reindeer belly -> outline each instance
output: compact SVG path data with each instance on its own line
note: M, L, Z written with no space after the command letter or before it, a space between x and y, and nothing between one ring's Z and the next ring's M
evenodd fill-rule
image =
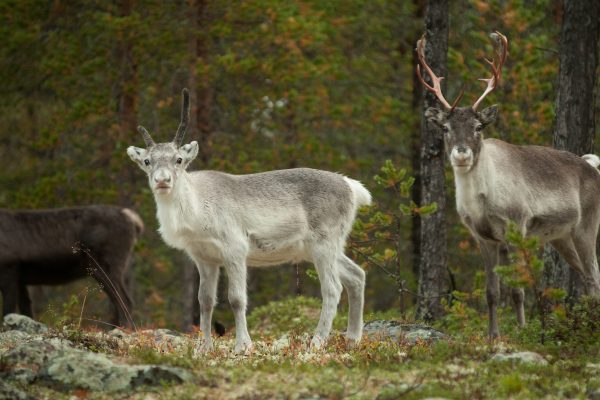
M546 212L535 215L527 221L526 226L527 232L527 236L537 236L544 242L550 241L559 238L563 237L568 235L576 224L579 223L580 217L578 210L575 208L569 208L558 211L550 212Z
M283 241L279 240L271 240L258 238L252 235L250 237L250 250L247 259L247 264L254 267L278 265L290 262L294 263L307 259L305 252L304 243L301 239Z

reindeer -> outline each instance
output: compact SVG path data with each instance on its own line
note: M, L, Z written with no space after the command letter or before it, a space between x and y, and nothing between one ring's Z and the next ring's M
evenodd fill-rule
M247 266L258 267L300 262L304 260L314 263L320 280L323 303L319 322L311 343L312 348L319 349L328 338L343 286L348 291L349 315L347 338L350 343L357 343L362 336L365 272L344 254L345 241L351 229L358 207L371 203L371 195L360 182L335 173L307 168L281 170L245 175L235 175L214 171L187 172L186 168L197 156L199 148L197 141L181 145L189 118L189 92L184 88L181 121L172 143L155 143L146 129L138 126L147 148L129 147L127 153L148 176L150 186L156 203L161 236L168 245L184 251L195 261L200 277L198 297L200 306L200 326L205 338L201 351L212 349L211 328L212 311L216 301L216 292L220 265L226 270L229 282L228 297L233 310L236 328L235 353L248 352L252 347L245 316L247 301Z
M508 39L497 31L490 35L494 42L496 56L491 60L486 60L492 71L491 77L481 80L487 83L486 89L471 107L456 107L462 92L451 106L443 96L440 85L441 77L437 77L426 62L424 54L425 40L424 36L416 43L419 62L431 79L432 85L425 82L417 65L417 73L425 88L436 95L445 109L429 108L425 111L425 118L443 132L446 152L454 173L457 211L463 223L478 242L484 260L486 275L486 291L489 314L489 335L496 338L499 334L496 312L499 298L499 280L494 270L495 266L509 264L507 256L508 252L505 236L508 222L514 222L522 236L538 236L542 243L550 243L583 278L587 295L600 298L600 278L596 256L596 239L600 222L600 174L597 168L600 162L596 155L577 156L568 152L540 146L518 146L496 139L483 139L483 129L495 121L499 112L496 104L477 112L482 100L500 83L502 68L508 53ZM525 325L523 289L511 289L519 326Z
M80 207L40 210L16 210L0 209L0 288L3 298L3 314L19 311L23 314L33 317L31 302L26 285L62 285L90 275L99 282L113 303L116 315L115 322L125 326L131 326L133 322L129 313L131 301L124 282L125 273L129 265L134 245L143 229L143 223L139 215L130 209L113 206L92 205Z

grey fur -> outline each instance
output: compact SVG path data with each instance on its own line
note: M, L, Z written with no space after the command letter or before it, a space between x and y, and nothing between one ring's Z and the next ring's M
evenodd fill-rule
M507 224L511 221L516 223L520 232L526 236L538 236L543 243L550 242L572 267L580 273L586 285L586 294L600 298L600 277L596 255L596 239L600 222L600 175L595 167L599 164L597 156L587 155L583 158L568 152L540 146L518 146L494 139L483 139L481 129L496 119L497 107L493 106L479 113L470 108L458 108L450 113L431 108L426 111L425 115L429 121L443 130L447 155L454 169L457 197L457 210L462 220L479 243L485 263L490 336L499 335L496 314L499 292L499 282L494 270L495 265L508 263L505 239ZM523 295L522 290L514 290L513 294L519 323L524 325Z
M117 317L115 322L129 326L125 313L118 304L118 295L122 300L126 308L131 309L131 301L124 283L125 272L129 265L133 247L143 228L143 222L134 211L122 207L96 205L81 207L41 210L16 210L0 209L0 290L3 295L3 314L19 311L25 315L32 316L31 304L26 285L56 285L63 284L91 275L101 284L113 303ZM89 271L96 266L84 251L78 251L77 248L88 251L108 276L115 290L100 271Z
M359 182L331 172L306 168L273 171L246 175L233 175L215 171L186 172L186 168L198 153L198 143L194 141L180 147L174 142L156 144L146 149L130 146L127 153L148 176L150 186L154 193L161 233L166 243L187 253L196 263L200 276L199 300L201 317L200 326L205 338L204 350L212 348L211 329L212 311L216 301L216 290L220 265L227 271L229 283L228 297L234 313L236 328L236 352L248 351L252 345L247 330L245 313L247 301L246 284L247 266L266 266L306 260L314 263L320 278L323 301L321 317L311 345L318 349L328 337L343 286L347 289L349 298L349 317L347 338L352 342L358 342L362 334L362 319L365 277L364 271L344 254L344 245L359 206L369 204L371 200L370 194Z

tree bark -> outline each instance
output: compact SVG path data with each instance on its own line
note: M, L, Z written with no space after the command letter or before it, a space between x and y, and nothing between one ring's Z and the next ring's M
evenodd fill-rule
M598 44L600 36L600 3L596 0L563 0L563 21L560 36L560 60L557 93L555 106L556 112L553 136L553 144L555 148L572 152L578 155L593 153L595 132L595 95L598 61ZM545 270L544 274L545 286L561 288L569 292L569 298L576 299L583 293L583 286L578 273L571 269L555 250L547 245L544 251Z
M415 180L411 190L411 197L413 202L418 205L422 204L421 193L421 184L420 169L421 159L420 155L421 151L421 127L416 122L411 137L411 163L413 174ZM419 274L421 259L421 218L419 214L415 214L412 218L411 232L412 250L412 269L415 276ZM413 69L412 80L413 86L411 104L412 109L417 116L423 103L423 88L416 73L416 68L418 64L418 59L415 51L413 49L413 61L412 59ZM414 0L415 10L415 18L420 19L424 17L425 5L424 0ZM413 42L414 44L419 39L418 35Z
M189 83L191 111L187 137L191 140L198 140L200 149L198 158L202 162L202 167L206 168L212 155L212 134L214 129L213 118L212 93L210 85L208 72L209 58L209 39L207 34L210 21L208 15L208 0L190 0L187 5L189 23L191 32L188 44L188 51L190 56L189 73ZM183 284L183 321L184 329L191 330L193 325L199 325L199 305L198 298L199 276L193 262L184 263Z
M431 321L441 316L443 312L441 298L447 291L447 254L445 212L446 207L445 194L444 149L443 136L436 127L428 123L423 117L421 128L422 139L421 154L421 199L423 204L437 203L437 211L421 220L420 264L417 309L417 318ZM448 0L434 1L429 2L425 14L425 23L427 44L425 49L425 53L428 63L438 76L447 76L448 22ZM434 94L427 91L424 96L423 111L429 107L440 107Z
M189 43L189 52L191 56L189 86L190 84L191 118L190 125L194 127L190 132L190 137L197 138L200 146L199 158L206 167L211 157L212 149L212 137L214 126L212 92L208 73L210 46L207 27L210 23L207 0L190 0L190 24L192 28L192 34Z

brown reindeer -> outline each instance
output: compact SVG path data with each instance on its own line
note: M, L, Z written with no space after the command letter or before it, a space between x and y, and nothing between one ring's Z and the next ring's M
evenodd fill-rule
M113 206L94 205L81 207L41 210L0 210L0 288L3 298L3 314L20 311L24 315L32 316L31 302L26 287L28 285L61 285L90 275L98 281L113 303L116 315L115 322L128 327L133 323L129 314L131 301L124 282L125 272L129 266L134 244L143 230L143 223L139 215L130 209Z

